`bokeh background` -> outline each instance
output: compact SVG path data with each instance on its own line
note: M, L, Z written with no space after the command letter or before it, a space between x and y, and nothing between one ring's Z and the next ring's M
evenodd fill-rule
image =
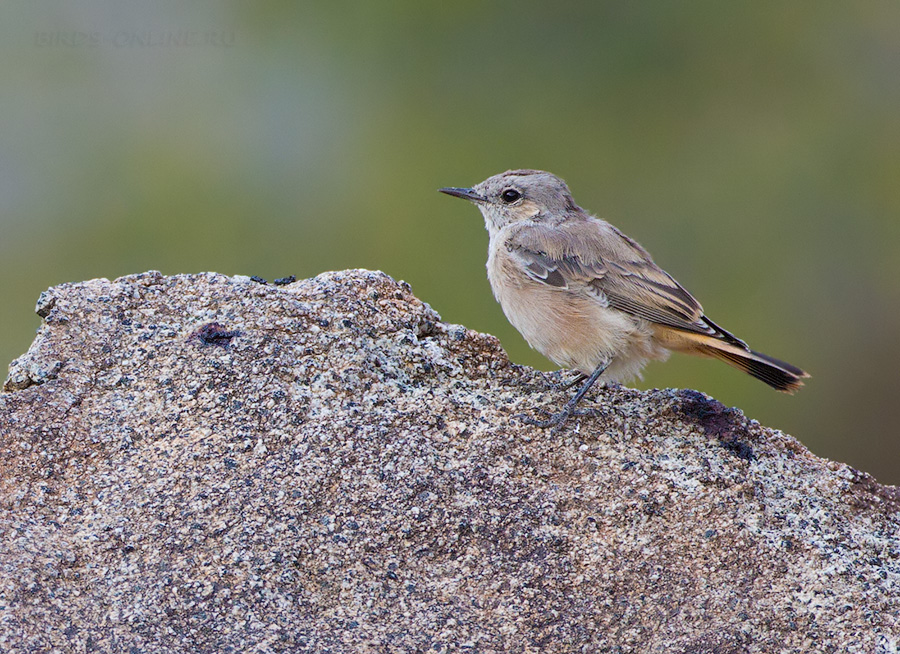
M484 279L486 235L476 208L435 192L442 185L466 186L511 167L548 168L568 180L579 204L610 220L639 241L700 300L711 317L761 350L807 368L814 376L797 396L783 396L721 364L674 355L668 364L651 364L639 386L700 388L766 424L794 434L814 452L874 473L882 482L900 483L900 445L896 414L900 393L900 4L893 0L865 2L533 2L310 2L18 0L4 3L0 47L0 367L25 351L39 322L32 309L41 290L59 283L159 269L168 274L204 271L278 277L354 267L377 268L406 281L447 320L499 335L513 361L551 369L506 322Z

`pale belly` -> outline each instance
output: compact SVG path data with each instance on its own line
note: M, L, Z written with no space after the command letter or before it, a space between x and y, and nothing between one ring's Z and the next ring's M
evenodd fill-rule
M608 363L609 367L602 378L607 380L626 381L638 375L648 359L665 359L669 352L655 341L649 324L628 314L607 307L602 297L587 296L549 286L526 278L517 283L499 284L497 275L492 275L489 267L489 276L494 294L511 324L520 332L530 346L558 365L589 374L599 365Z

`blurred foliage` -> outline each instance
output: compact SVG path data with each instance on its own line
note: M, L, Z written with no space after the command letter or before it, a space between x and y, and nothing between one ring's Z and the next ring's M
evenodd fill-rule
M39 321L31 311L40 292L52 284L159 269L168 274L206 270L273 277L352 267L378 268L406 281L447 320L499 335L513 361L550 369L505 321L483 274L487 238L475 208L434 192L441 185L469 185L509 167L549 169L567 179L579 204L617 224L653 252L656 260L702 300L709 316L762 350L807 368L814 377L796 397L786 397L720 364L681 357L649 367L641 386L695 387L799 438L817 454L848 462L888 482L900 483L900 440L893 419L900 345L900 6L896 3L651 2L489 3L204 1L147 3L56 0L6 5L0 31L0 279L0 360L6 363L26 350Z

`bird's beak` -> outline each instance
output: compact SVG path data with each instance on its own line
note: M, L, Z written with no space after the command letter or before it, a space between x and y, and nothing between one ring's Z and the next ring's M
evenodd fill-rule
M471 188L465 188L448 187L439 189L440 192L453 196L469 200L476 203L486 202L487 199L477 193Z

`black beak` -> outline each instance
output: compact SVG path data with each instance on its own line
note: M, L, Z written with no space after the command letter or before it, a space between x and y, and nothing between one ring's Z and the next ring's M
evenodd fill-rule
M486 198L478 194L471 188L465 188L448 187L439 189L440 192L456 197L469 200L477 203L486 202Z

